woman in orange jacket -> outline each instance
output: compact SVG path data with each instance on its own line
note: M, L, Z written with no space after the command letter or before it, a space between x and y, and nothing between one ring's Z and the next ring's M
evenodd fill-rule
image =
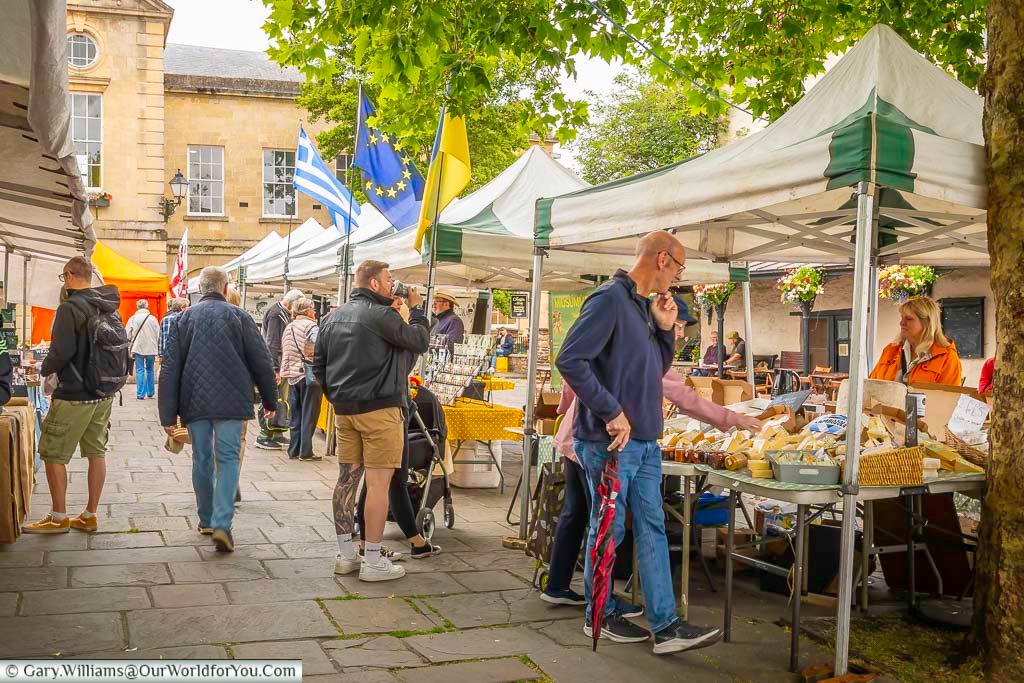
M869 376L873 379L895 381L907 384L922 382L958 386L962 385L962 366L954 343L945 337L942 331L939 305L930 297L919 297L907 301L900 306L900 334L897 340L887 345L883 350L880 359Z

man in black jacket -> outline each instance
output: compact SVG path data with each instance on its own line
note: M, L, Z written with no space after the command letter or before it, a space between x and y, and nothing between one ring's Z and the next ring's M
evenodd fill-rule
M288 403L289 389L288 381L280 376L280 369L282 358L282 337L284 329L292 320L291 311L294 303L305 296L301 290L291 288L281 300L268 308L264 315L262 329L264 338L272 359L278 387L278 402L286 407ZM287 441L284 433L289 429L288 415L280 415L275 419L268 419L260 407L259 416L261 430L256 443L257 447L267 450L279 450Z
M106 474L105 456L113 397L101 398L84 387L84 379L90 354L90 342L87 324L91 316L117 311L120 303L119 290L113 286L92 287L93 266L85 257L71 258L65 265L61 276L69 296L57 309L53 323L50 349L41 367L42 377L56 374L59 381L43 425L39 448L41 458L44 462L53 508L46 518L23 527L25 533L49 534L66 533L72 528L92 533L98 529L96 514ZM85 511L78 516L69 519L66 512L67 475L66 468L77 448L89 460L88 477L89 496Z
M429 344L429 322L422 308L422 298L414 288L409 289L410 318L407 324L396 309L396 300L392 295L393 281L386 263L365 260L355 271L355 286L350 301L330 313L322 323L314 354L313 371L336 411L336 431L340 472L333 498L335 524L339 547L335 574L348 574L359 569L359 579L366 581L383 581L400 578L406 573L381 554L381 542L388 509L388 488L395 470L401 466L404 443L405 412L409 401L408 377L417 355L427 351ZM364 558L361 562L353 543L354 518L359 481L365 470L366 489Z
M200 533L209 534L220 552L232 552L234 545L231 530L238 479L243 422L253 419L253 385L259 389L265 414L273 420L277 389L271 356L251 317L241 309L226 302L228 275L222 268L206 267L200 274L199 286L202 297L199 303L180 315L171 326L166 342L164 363L161 369L158 402L161 425L172 435L178 417L188 430L193 450L193 484L197 501Z

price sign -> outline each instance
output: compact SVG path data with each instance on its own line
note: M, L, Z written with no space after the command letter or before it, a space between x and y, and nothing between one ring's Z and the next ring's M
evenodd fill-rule
M516 294L514 293L510 295L510 310L512 318L524 318L528 317L528 294Z

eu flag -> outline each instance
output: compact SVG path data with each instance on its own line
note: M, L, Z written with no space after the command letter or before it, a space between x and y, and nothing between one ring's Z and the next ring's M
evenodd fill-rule
M360 96L359 128L356 138L356 152L353 165L362 170L362 188L370 201L389 221L399 231L414 225L418 220L425 181L412 162L411 153L396 136L371 128L367 124L367 119L374 115L374 109L364 92Z

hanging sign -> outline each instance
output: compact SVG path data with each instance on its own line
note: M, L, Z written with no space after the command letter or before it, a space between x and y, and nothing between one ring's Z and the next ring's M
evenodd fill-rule
M510 296L510 312L512 318L528 318L528 295L524 293L512 293Z

